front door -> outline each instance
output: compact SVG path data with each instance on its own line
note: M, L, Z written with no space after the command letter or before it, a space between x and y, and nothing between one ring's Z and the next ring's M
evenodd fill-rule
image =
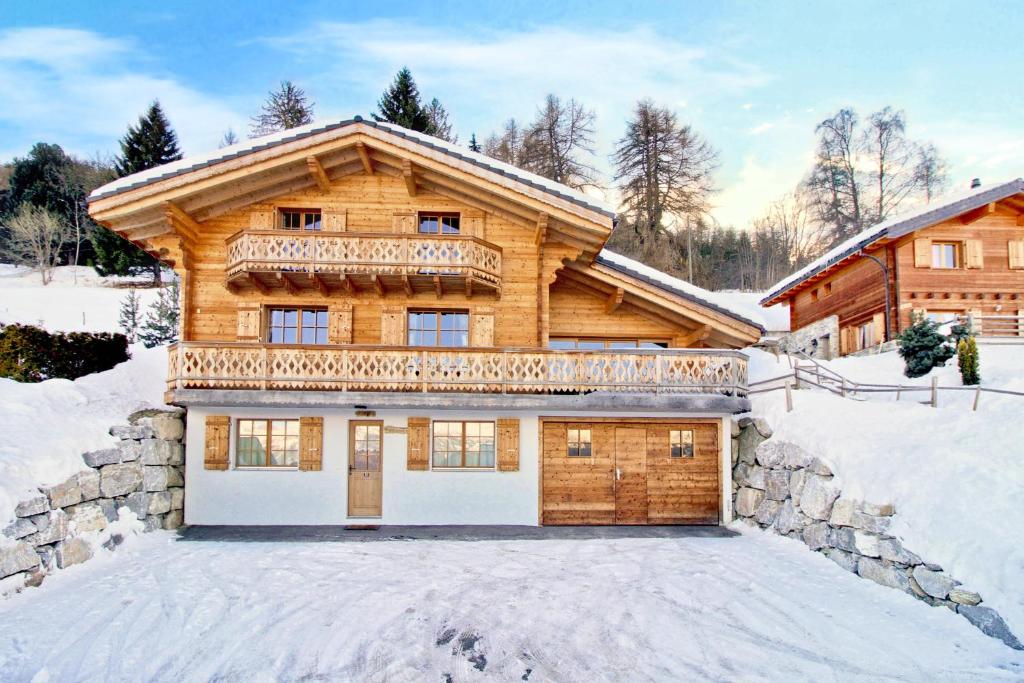
M350 421L349 444L348 511L349 517L380 517L382 513L382 441L383 423L379 421Z
M646 438L646 430L644 426L615 426L615 522L619 524L646 524L648 510L646 461L647 457Z

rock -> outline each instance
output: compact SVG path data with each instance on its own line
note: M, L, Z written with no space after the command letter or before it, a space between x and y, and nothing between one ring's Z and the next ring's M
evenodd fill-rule
M813 457L800 447L794 444L788 443L784 451L784 456L781 464L784 468L792 470L806 468L812 461Z
M56 563L58 568L63 569L78 564L82 563L92 558L93 554L93 548L84 538L76 537L64 541L57 546L55 554Z
M54 566L55 545L45 545L36 547L36 552L40 559L40 564L39 566L41 570L51 570Z
M0 546L0 579L14 574L32 569L39 566L40 558L30 543L23 541L18 541L10 545Z
M162 466L144 466L142 481L143 490L148 492L165 491L168 485L168 467Z
M170 511L172 499L170 492L165 490L147 494L149 495L147 513L155 515L162 514Z
M170 490L171 496L171 510L182 510L184 501L184 488L175 488Z
M766 497L772 500L781 501L789 498L789 482L790 474L787 470L768 470L764 472L764 478Z
M746 479L746 485L749 487L764 490L765 486L765 469L758 465L753 465L750 469Z
M987 635L1000 640L1013 649L1022 650L1024 646L1010 630L1002 618L995 610L979 605L961 605L958 610L968 621Z
M183 526L183 514L182 510L172 510L164 516L163 523L163 529L168 530L176 529Z
M921 558L905 549L899 540L894 538L880 539L879 544L880 557L885 560L905 565L917 565L921 563Z
M853 532L853 539L856 552L863 556L876 558L880 556L878 544L879 539L878 535L858 530Z
M143 520L144 524L144 531L149 532L163 529L163 515L149 515Z
M857 569L858 575L884 586L901 590L908 593L912 593L909 578L904 572L895 567L884 565L881 561L869 558L859 558Z
M756 449L766 440L755 429L749 428L744 428L739 437L739 461L754 465L756 458Z
M856 528L881 534L887 532L891 525L892 518L876 516L857 511L853 514L852 525Z
M3 534L9 538L17 540L36 532L37 530L34 524L27 518L17 518L3 530Z
M823 461L820 458L814 457L811 462L807 467L812 473L825 477L830 477L834 474L831 468Z
M862 511L866 514L883 517L889 517L895 515L895 508L891 503L879 504L864 502L861 506Z
M752 425L759 435L768 440L772 435L773 431L767 421L764 418L758 417L752 419Z
M151 438L154 436L153 431L149 426L139 425L120 425L111 427L109 431L110 435L123 440L127 440L131 439L136 440Z
M829 548L824 551L826 556L838 565L849 572L856 573L858 565L859 559L856 554L847 552L836 548Z
M176 417L181 417L185 415L185 410L178 407L165 406L157 408L146 408L138 410L130 414L127 421L131 425L135 425L140 423L146 418L165 416Z
M828 539L828 545L848 552L857 552L856 543L853 529L846 527L830 527Z
M737 493L735 505L735 510L737 514L743 517L753 517L758 507L764 498L764 492L757 489L746 487L741 487Z
M757 464L767 468L774 468L781 467L782 463L785 458L787 449L795 447L792 443L773 441L765 441L757 447L755 455Z
M734 467L733 474L733 484L746 485L747 483L751 466L746 463L740 462Z
M741 430L738 420L734 419L729 419L730 429L730 436L734 439L740 436Z
M168 464L174 466L184 466L185 462L185 452L184 445L180 443L172 443L173 447L171 453Z
M973 606L981 603L982 599L978 593L960 588L953 588L949 593L948 598L953 602L962 605L966 605Z
M49 503L47 497L40 495L29 499L24 500L18 503L15 509L15 517L28 517L43 513L49 510Z
M82 493L78 483L77 474L61 483L53 486L40 488L40 491L48 498L50 507L52 509L62 508L67 506L76 504L82 500Z
M790 489L790 496L795 506L799 506L802 493L806 480L807 473L805 469L799 469L794 471L790 475L789 487Z
M769 499L764 499L757 508L755 512L754 517L758 523L765 526L772 525L775 521L782 506L781 501Z
M184 425L182 420L179 416L166 414L149 417L144 417L137 420L136 425L149 427L156 438L168 441L176 441L181 439L184 433Z
M167 467L167 483L168 487L183 487L184 485L183 468L177 467Z
M775 522L775 527L780 534L787 534L791 532L801 532L807 523L807 518L794 507L792 500L785 500L783 503Z
M120 462L132 462L140 459L142 447L140 441L128 440L119 442L117 449L120 455Z
M116 509L117 507L114 501L108 498L100 498L97 502L104 514L104 515L108 522L112 522L117 520L117 513Z
M822 522L808 524L803 530L802 539L807 546L813 550L818 550L829 545L830 533L830 529L826 523Z
M78 473L77 478L78 483L81 493L81 501L91 501L100 497L100 472L94 469L89 469Z
M958 585L957 582L943 573L929 570L923 566L919 565L913 569L913 577L927 595L940 599L944 599L948 596L950 591Z
M28 518L31 521L35 527L36 531L44 531L49 527L51 520L51 516L49 512Z
M75 524L75 533L81 533L106 529L108 521L103 509L97 502L85 502L67 509L71 522Z
M86 465L92 468L98 468L104 465L111 464L115 464L121 462L121 453L120 449L116 447L88 452L83 454L82 457Z
M38 570L29 572L25 580L25 586L34 588L40 586L45 578L46 574L44 571Z
M829 523L833 526L846 526L850 527L854 526L853 521L853 517L856 511L857 503L853 499L839 497L834 503L829 519Z
M168 465L177 450L181 449L181 444L171 442L157 439L147 439L140 442L141 448L141 453L140 458L143 465Z
M147 493L141 492L136 492L128 495L124 504L141 520L147 516L149 507L149 497Z
M52 510L48 515L45 526L34 534L24 539L35 546L45 545L62 541L68 534L69 527L67 514L62 510Z
M803 513L812 518L826 521L830 515L833 503L839 495L839 490L833 485L831 480L815 474L808 474L800 498L800 508Z
M104 466L101 470L101 494L107 498L128 494L139 489L142 484L142 466L137 463L122 463Z

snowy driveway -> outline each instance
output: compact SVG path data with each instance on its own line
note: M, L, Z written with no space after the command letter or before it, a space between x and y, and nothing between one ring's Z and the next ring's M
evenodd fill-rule
M659 538L524 541L402 541L370 543L268 543L182 542L165 532L135 538L120 550L51 578L43 587L0 602L0 681L205 681L209 680L550 681L728 680L732 681L1019 680L1024 677L1024 656L981 634L958 616L856 578L795 542L749 531L737 538Z

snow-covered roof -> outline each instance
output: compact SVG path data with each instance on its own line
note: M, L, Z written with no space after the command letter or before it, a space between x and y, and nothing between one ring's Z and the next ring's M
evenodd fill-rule
M1018 178L995 186L980 186L961 193L950 194L924 205L916 207L864 230L836 246L825 254L803 268L777 283L760 302L764 305L811 276L818 274L882 238L895 238L957 216L990 203L1001 200L1018 193L1024 192L1024 179Z
M762 330L766 328L764 317L758 312L747 307L737 306L731 297L726 294L712 292L675 277L637 261L607 249L602 249L598 254L595 262L609 267L679 296L740 320Z
M203 154L196 155L117 179L98 188L88 195L90 200L95 200L280 145L339 129L360 124L379 129L531 186L613 218L616 210L593 196L452 143L390 123L368 120L356 116L350 119L314 122L303 126L247 140Z

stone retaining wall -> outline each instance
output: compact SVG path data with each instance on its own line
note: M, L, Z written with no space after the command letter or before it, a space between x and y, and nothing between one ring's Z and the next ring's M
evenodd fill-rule
M828 464L792 443L771 439L771 429L763 419L744 418L733 422L733 481L734 511L740 521L801 541L812 550L823 553L842 568L879 584L902 591L932 606L943 606L961 615L982 631L1016 649L1024 648L996 611L984 605L980 595L965 588L938 565L930 562L903 546L900 539L889 533L896 511L891 503L876 504L844 497Z
M16 507L14 519L2 531L12 541L0 539L0 579L6 589L39 585L48 572L86 561L93 556L94 547L87 535L102 532L119 517L118 510L124 506L143 522L146 531L178 528L183 522L184 483L183 410L169 408L140 411L129 416L128 424L111 427L110 434L120 439L116 446L82 454L84 469L60 484L39 488L40 495L21 501ZM113 533L107 542L111 548L123 539Z

